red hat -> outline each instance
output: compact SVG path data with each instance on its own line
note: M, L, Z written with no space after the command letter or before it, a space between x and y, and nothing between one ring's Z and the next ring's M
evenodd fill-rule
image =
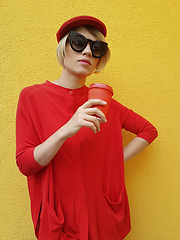
M92 26L96 28L106 37L107 33L106 27L103 22L102 22L98 19L91 16L79 16L72 18L67 21L64 23L62 25L56 34L58 43L60 43L59 42L67 32L73 28L84 25L88 25Z

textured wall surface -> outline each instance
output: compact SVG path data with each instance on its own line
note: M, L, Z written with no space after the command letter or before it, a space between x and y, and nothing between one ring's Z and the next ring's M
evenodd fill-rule
M101 19L107 25L108 31L107 41L111 50L111 58L106 68L101 73L92 75L87 81L87 85L93 82L101 82L109 84L114 88L115 93L114 98L143 116L155 125L159 132L159 137L142 153L125 164L126 182L130 205L132 222L132 230L125 240L180 240L180 234L180 185L180 149L179 145L180 139L180 79L180 0L130 0L126 1L120 0L90 0L79 1L65 0L61 1L55 0L23 0L19 1L7 0L1 0L1 101L0 144L1 148L0 171L0 238L4 240L34 240L33 226L31 221L29 200L26 179L18 170L15 163L15 121L16 109L19 93L23 87L37 83L56 80L62 73L56 59L56 48L57 44L55 34L62 23L71 17L84 14L92 15ZM128 143L134 136L124 132L124 144Z

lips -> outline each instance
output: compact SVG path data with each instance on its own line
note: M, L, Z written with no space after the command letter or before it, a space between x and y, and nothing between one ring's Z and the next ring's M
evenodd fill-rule
M87 59L82 59L77 62L79 62L85 65L91 65L91 62Z

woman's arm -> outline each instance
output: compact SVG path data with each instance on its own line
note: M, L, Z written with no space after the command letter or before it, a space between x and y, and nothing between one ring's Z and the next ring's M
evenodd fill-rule
M123 150L124 150L124 162L135 156L145 149L149 144L149 142L145 140L144 139L139 137L135 137L134 139L125 146Z
M121 109L120 107L121 112L120 114L122 126L125 130L130 132L136 134L136 137L124 147L124 161L126 161L135 156L142 151L150 144L151 144L158 135L157 129L147 120L141 116L130 109L122 105L120 105Z
M74 136L82 127L87 127L91 129L95 133L100 131L100 124L98 119L93 115L97 115L100 119L102 123L107 121L104 114L98 109L96 108L90 108L94 105L104 105L107 103L103 101L98 99L92 99L90 100L89 100L80 107L78 109L71 119L63 126L46 140L46 141L39 145L35 147L34 152L34 157L37 162L38 163L42 166L46 166L53 158L66 140L70 137Z

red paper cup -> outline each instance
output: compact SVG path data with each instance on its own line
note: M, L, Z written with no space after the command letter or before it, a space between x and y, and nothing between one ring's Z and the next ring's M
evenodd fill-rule
M95 105L92 107L97 107L99 109L107 116L108 111L111 99L113 95L113 90L111 86L104 84L98 83L94 83L96 84L92 84L89 86L88 99L100 99L105 101L108 103L105 105L99 105L95 106Z

